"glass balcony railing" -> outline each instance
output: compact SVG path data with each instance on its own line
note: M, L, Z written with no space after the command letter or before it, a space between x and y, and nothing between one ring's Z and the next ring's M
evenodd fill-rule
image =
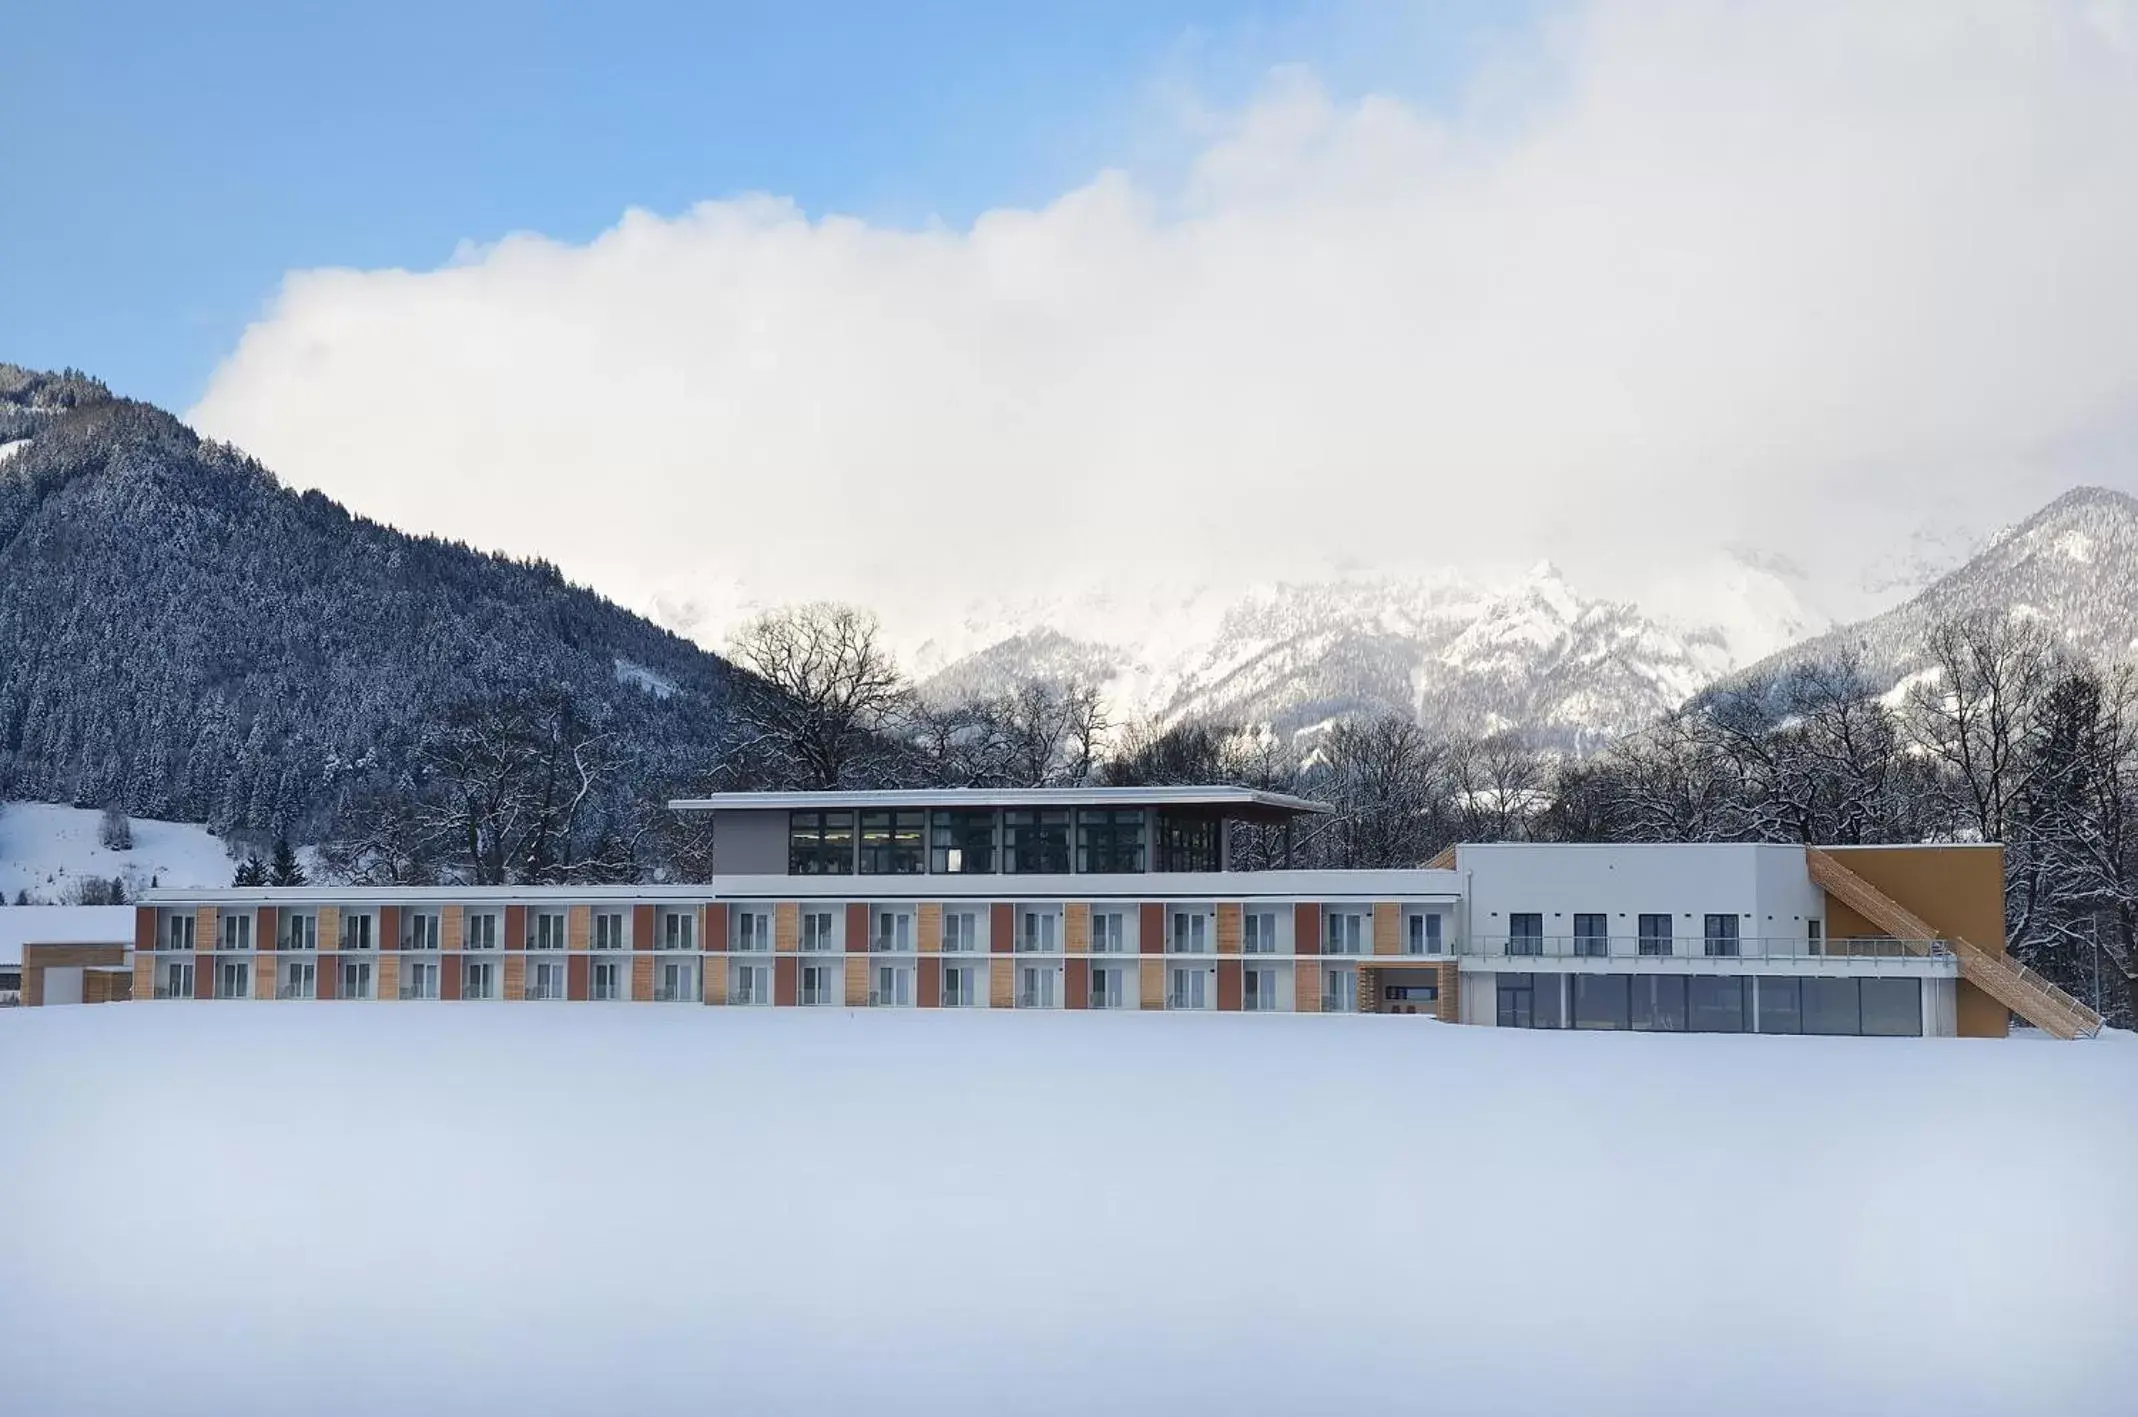
M1456 942L1454 953L1465 956L1527 960L1607 959L1633 961L1662 958L1779 961L1824 960L1844 963L1923 959L1953 959L1951 947L1943 940L1904 940L1884 937L1813 939L1799 937L1693 936L1591 935L1496 936L1474 937ZM1366 963L1384 962L1392 958L1434 958L1430 956L1367 957Z

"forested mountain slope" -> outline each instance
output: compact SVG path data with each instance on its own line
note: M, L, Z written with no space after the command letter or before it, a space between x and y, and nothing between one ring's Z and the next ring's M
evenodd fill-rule
M724 661L567 581L549 564L519 562L362 520L318 493L296 494L238 451L203 439L157 408L111 397L95 381L0 369L0 609L0 796L122 806L137 814L318 838L350 795L408 772L419 733L455 705L513 695L544 695L602 734L617 798L652 794L707 767L723 748L730 720L722 707L742 677Z

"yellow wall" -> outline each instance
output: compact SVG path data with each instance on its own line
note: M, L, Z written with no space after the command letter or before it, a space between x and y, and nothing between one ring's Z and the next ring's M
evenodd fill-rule
M1996 955L2005 953L2003 848L1993 845L1922 845L1826 848L1830 856L1946 936L1962 938ZM1957 988L1957 1029L1962 1037L2004 1037L2010 1020L2004 1006L1964 979ZM1885 934L1830 895L1827 900L1827 935L1834 939Z

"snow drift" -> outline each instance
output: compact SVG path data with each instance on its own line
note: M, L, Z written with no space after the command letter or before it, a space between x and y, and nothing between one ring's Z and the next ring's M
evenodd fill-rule
M1393 1019L439 1006L143 1004L0 1014L0 1364L23 1413L1370 1413L2106 1413L2127 1411L2138 1359L2127 1339L2138 1172L2138 1044L1514 1034Z

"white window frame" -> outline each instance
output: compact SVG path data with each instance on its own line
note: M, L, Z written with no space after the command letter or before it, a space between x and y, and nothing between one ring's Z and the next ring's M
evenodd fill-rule
M1199 909L1175 909L1169 912L1167 943L1168 953L1200 955L1209 953L1209 912Z
M229 951L250 951L252 947L252 935L253 917L249 912L227 912L220 917L221 935L220 948Z
M463 920L463 950L484 951L497 949L500 934L499 915L491 911L478 911L465 914Z
M738 909L733 913L731 929L731 949L739 953L770 953L773 946L771 912L754 909Z
M837 924L838 912L826 909L806 909L801 912L801 931L800 950L804 953L833 953L838 951Z
M620 911L595 911L592 917L590 948L599 951L620 951L626 948L626 915Z
M1358 971L1355 965L1324 966L1322 972L1322 1013L1348 1013L1357 1011L1357 995ZM1337 1001L1335 1008L1331 1006L1331 999Z
M1125 912L1114 910L1091 912L1091 952L1095 954L1126 954Z
M1278 991L1279 987L1277 968L1270 965L1244 966L1242 973L1242 995L1241 1006L1243 1011L1263 1012L1276 1011L1279 1007Z
M842 971L827 963L811 963L800 966L797 995L798 1003L804 1006L817 1007L837 1006L843 1004L843 986Z
M1409 913L1406 923L1405 948L1407 954L1418 956L1437 956L1445 953L1443 917L1439 911L1419 910Z
M404 976L400 986L400 998L416 1000L436 1000L439 996L439 964L436 960L418 959L404 962L402 967Z
M979 997L976 977L982 966L975 964L959 964L944 966L942 985L942 1006L947 1007L977 1007Z
M1366 913L1355 909L1331 908L1324 913L1323 954L1347 957L1359 957L1365 954L1371 939L1371 928Z
M962 954L978 952L978 914L972 910L945 911L942 918L941 951L947 954Z
M277 984L277 996L295 999L317 999L317 956L308 957L292 958L285 963Z
M1243 953L1251 955L1271 955L1280 953L1278 915L1274 910L1247 909L1243 911Z
M541 910L529 912L529 930L526 948L530 951L561 951L566 948L567 934L566 916L563 911Z
M490 1001L498 998L500 983L497 962L486 958L462 961L462 996L463 1000Z
M171 915L166 919L169 926L169 939L163 947L169 951L190 953L194 952L196 933L196 917L189 913Z
M687 909L670 909L662 912L660 922L660 949L673 953L696 952L695 911Z
M869 946L872 953L912 953L914 946L914 917L912 912L901 908L880 908L872 912L872 925Z
M769 1005L771 1001L770 965L751 961L737 961L733 966L730 981L729 1003L745 1006Z
M317 951L317 915L313 912L292 912L285 916L281 923L282 938L279 948L295 951Z
M375 980L371 959L343 957L338 964L336 998L367 1000L374 998Z
M402 918L405 927L403 948L412 951L437 951L440 945L440 916L437 912L409 911Z
M603 958L591 962L589 970L589 1000L613 1002L622 998L623 981L622 977L623 965L621 960Z
M1049 907L1019 907L1017 920L1016 953L1058 953L1059 927L1059 913Z
M376 941L373 917L369 911L345 911L340 918L340 949L346 952L367 952L375 949Z

